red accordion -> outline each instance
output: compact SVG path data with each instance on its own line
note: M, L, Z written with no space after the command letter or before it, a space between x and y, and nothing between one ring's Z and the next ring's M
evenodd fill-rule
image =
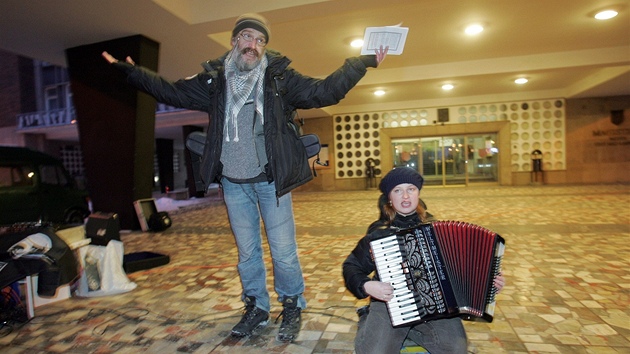
M493 280L500 272L501 262L505 247L505 240L497 234L480 226L462 222L450 221L438 221L430 223L421 224L413 228L400 230L394 234L370 242L378 275L381 281L389 283L394 287L394 298L387 303L392 326L409 325L434 319L459 316L467 320L481 320L492 322L494 314L496 289L493 284Z

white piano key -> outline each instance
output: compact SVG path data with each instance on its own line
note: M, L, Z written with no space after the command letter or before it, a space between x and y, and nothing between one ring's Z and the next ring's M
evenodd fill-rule
M401 265L403 261L402 257L398 256L389 256L391 257L377 259L375 263L377 267L385 267L389 265L396 264L402 269Z
M406 307L406 306L411 304L415 305L415 299L412 297L403 299L399 300L395 300L397 301L392 300L396 307L401 308Z
M410 295L412 296L403 296L395 298L391 300L390 300L392 304L394 304L399 307L400 307L411 302L411 303L415 302L415 300L413 296L413 294Z

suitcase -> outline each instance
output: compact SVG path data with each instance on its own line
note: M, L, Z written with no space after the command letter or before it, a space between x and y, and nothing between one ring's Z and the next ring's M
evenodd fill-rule
M150 269L156 267L170 263L170 256L152 252L148 252L138 252L126 254L123 257L123 268L126 274L142 270Z

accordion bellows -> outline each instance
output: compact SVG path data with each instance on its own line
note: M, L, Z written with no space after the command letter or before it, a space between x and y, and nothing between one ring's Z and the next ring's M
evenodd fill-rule
M494 315L496 289L492 282L501 270L501 261L505 248L505 240L496 233L482 227L464 222L450 221L438 221L430 223L422 224L414 228L400 230L393 235L378 239L370 242L378 275L381 281L389 283L394 287L394 298L386 303L393 326L408 325L435 319L459 316L467 320L480 320L492 322Z

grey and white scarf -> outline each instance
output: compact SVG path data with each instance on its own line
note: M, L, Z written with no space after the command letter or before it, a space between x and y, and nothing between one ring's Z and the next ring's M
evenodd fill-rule
M266 55L263 55L259 64L253 69L249 71L242 71L237 68L234 56L234 50L228 56L225 61L227 88L225 120L225 125L224 129L225 141L230 142L229 127L231 122L234 132L233 142L239 142L238 129L238 113L252 93L255 87L254 98L255 109L264 124L263 105L263 96L264 74L268 63Z

